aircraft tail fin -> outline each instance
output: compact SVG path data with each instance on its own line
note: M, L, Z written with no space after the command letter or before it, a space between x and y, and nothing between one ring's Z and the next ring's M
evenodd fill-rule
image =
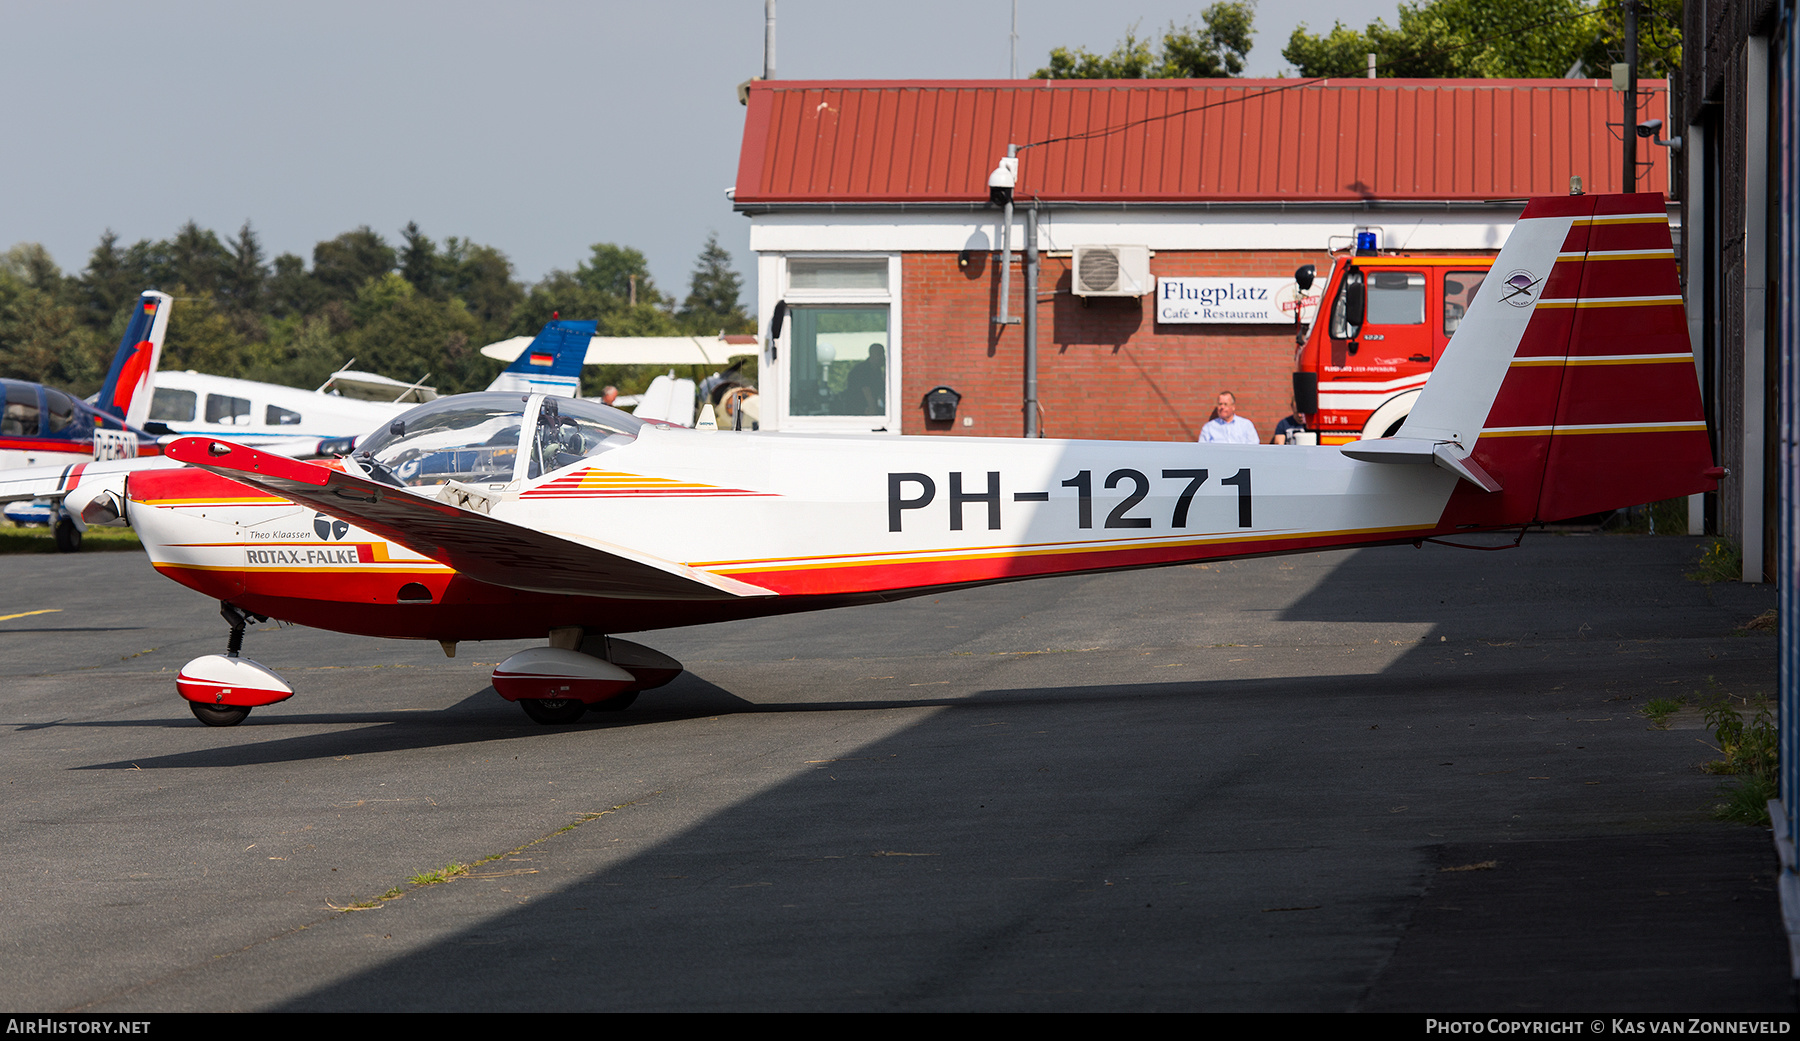
M1396 440L1444 445L1499 489L1483 489L1473 479L1460 486L1445 522L1500 526L1558 520L1715 489L1718 475L1708 439L1663 196L1652 194L1547 197L1530 201Z
M591 320L579 321L552 319L531 343L494 381L488 389L497 392L538 393L562 397L578 397L581 370L585 362L589 342L596 334L597 323Z
M145 291L135 303L131 317L97 399L96 408L134 427L140 426L147 420L154 391L154 381L170 316L171 296L157 291Z

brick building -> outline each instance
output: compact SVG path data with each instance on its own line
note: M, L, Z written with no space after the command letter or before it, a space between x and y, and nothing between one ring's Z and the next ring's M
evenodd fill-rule
M1416 253L1497 252L1527 195L1566 193L1577 176L1588 191L1617 191L1619 97L1599 80L1381 80L762 82L752 83L733 206L752 220L751 246L758 259L760 329L782 328L762 357L763 421L776 429L1018 436L1025 430L1026 323L999 324L1026 308L1023 262L1028 210L1035 209L1040 264L1035 340L1041 432L1052 437L1193 440L1209 413L1214 392L1230 388L1265 439L1288 408L1295 335L1292 275L1303 264L1329 265L1329 249L1350 247L1358 230L1375 230L1384 248ZM1288 294L1266 314L1207 321L1160 320L1153 293L1160 280L1186 277ZM1142 295L1093 296L1075 292L1074 253L1090 246L1114 247L1127 270L1133 254L1148 257ZM1010 272L1003 278L1002 210L989 201L988 178L1012 145L1018 153ZM928 420L922 401L938 385L961 395L954 421ZM1666 190L1666 156L1653 148L1639 190ZM1663 115L1665 89L1651 82L1645 118Z

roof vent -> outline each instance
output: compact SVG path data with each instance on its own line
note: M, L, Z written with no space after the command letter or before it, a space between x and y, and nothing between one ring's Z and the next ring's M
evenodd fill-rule
M1077 296L1140 297L1149 292L1149 250L1147 246L1077 246L1073 248L1073 291Z

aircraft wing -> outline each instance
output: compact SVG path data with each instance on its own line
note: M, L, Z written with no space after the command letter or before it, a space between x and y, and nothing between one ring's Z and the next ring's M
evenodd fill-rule
M205 437L189 437L167 446L168 456L277 495L354 524L432 558L484 583L529 591L635 599L682 600L724 600L775 595L771 590L593 540L579 541L544 533L357 475Z
M171 468L180 464L160 456L148 456L135 459L37 466L0 471L0 503L24 500L47 499L60 499L82 482L92 482L98 478L145 469Z
M0 470L0 503L40 499L57 500L84 482L90 483L110 476L143 470L171 468L185 464L161 455L130 459L45 465ZM355 438L296 441L290 438L281 444L269 446L263 450L274 455L307 456L336 454L350 451ZM175 439L164 438L158 442L165 445Z

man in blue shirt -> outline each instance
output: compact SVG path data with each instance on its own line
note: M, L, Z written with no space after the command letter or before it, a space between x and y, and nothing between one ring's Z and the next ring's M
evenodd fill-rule
M1218 394L1215 416L1204 425L1199 440L1203 442L1215 442L1249 444L1260 444L1260 438L1253 423L1246 418L1236 415L1235 396L1232 392L1223 391Z

